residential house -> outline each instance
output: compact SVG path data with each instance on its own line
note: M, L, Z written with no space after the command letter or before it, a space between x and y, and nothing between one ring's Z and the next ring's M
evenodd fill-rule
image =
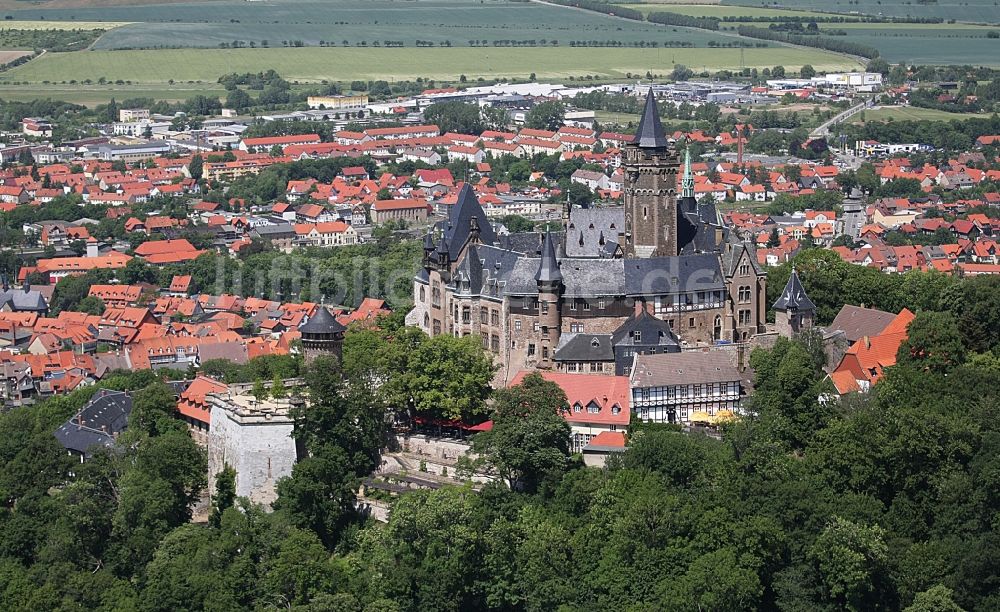
M648 422L693 424L698 423L714 424L740 413L742 402L746 394L745 378L738 369L732 365L729 353L720 351L647 354L637 354L631 376L632 406L638 417Z

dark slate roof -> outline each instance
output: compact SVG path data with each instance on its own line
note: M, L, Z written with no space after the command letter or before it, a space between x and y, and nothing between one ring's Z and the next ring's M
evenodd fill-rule
M451 208L448 221L443 234L451 261L457 260L469 237L471 226L474 218L479 230L479 238L482 243L489 245L497 244L497 238L491 224L469 184L462 187L458 195L456 204Z
M665 148L669 146L669 142L666 136L658 115L658 111L655 96L651 87L646 99L644 108L633 143L643 148Z
M541 252L541 247L544 240L544 233L538 232L524 232L522 233L514 233L499 237L499 244L502 248L514 251L535 257L540 256Z
M452 279L452 284L459 295L473 295L502 298L507 281L521 254L492 246L480 245L471 245L457 267Z
M649 314L645 309L641 309L638 314L634 313L611 335L614 346L647 346L651 345L666 346L677 346L679 351L679 343L668 323ZM637 330L640 334L640 341L635 343L634 334Z
M831 324L827 329L831 330L843 331L847 340L852 343L866 336L877 336L893 321L896 315L880 310L849 305L844 305Z
M319 306L315 314L305 323L298 328L301 333L306 334L326 334L343 332L347 329L340 323L336 319L325 306Z
M555 243L551 234L547 232L545 236L543 247L538 270L535 276L535 280L539 282L554 283L558 283L563 280L563 276L560 270L560 266L555 254Z
M111 447L114 443L114 435L122 431L127 427L128 419L132 409L132 399L128 394L119 391L101 390L75 415L55 431L54 435L63 447L89 457L93 447Z
M731 364L729 354L718 351L696 352L690 351L680 353L640 354L636 356L635 367L632 377L632 387L637 388L742 381L741 373Z
M24 289L10 289L0 293L0 309L5 305L10 305L11 311L24 312L44 312L48 307L45 299L39 291L30 289L27 285Z
M624 232L624 207L613 207L611 208L574 208L570 213L565 244L565 252L568 257L612 257L618 249L617 239L620 232Z
M570 333L561 336L559 346L555 349L554 357L555 361L610 361L614 360L612 337L607 334Z
M567 258L562 260L560 268L563 278L563 295L570 298L581 297L603 297L624 295L624 282L623 259L573 259ZM520 257L516 263L507 283L506 295L536 295L538 291L535 276L539 266L539 258Z
M815 310L815 305L807 295L795 269L793 268L789 279L779 298L773 306L774 310L780 311L795 310Z
M683 256L642 259L629 259L625 264L625 294L632 296L669 294L696 291L708 291L725 289L725 283L720 268L718 256L714 254L696 254Z
M271 224L259 226L253 229L253 232L262 237L269 237L287 235L295 236L295 228L289 223L282 223L280 224Z
M731 276L736 273L738 264L744 252L748 254L747 258L750 265L757 274L761 274L754 247L740 240L735 232L729 232L726 237L728 241L728 248L724 248L722 252L723 270L727 276Z

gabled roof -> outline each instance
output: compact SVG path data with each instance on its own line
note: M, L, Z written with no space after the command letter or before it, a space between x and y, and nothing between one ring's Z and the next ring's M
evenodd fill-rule
M645 105L636 134L632 142L642 148L667 148L669 144L658 115L658 111L655 97L651 87L646 98Z

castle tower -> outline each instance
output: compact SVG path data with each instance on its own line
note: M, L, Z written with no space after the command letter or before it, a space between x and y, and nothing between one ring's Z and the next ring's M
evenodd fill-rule
M346 329L329 311L326 307L321 305L317 309L316 314L309 318L307 322L299 327L305 359L308 364L319 355L333 355L340 359L342 355L343 340Z
M554 241L550 233L546 232L542 248L539 268L535 276L538 288L538 299L540 312L539 321L541 332L541 343L539 367L544 368L553 368L555 350L559 343L561 332L560 298L564 287L562 275L556 258Z
M815 305L807 295L800 281L797 272L793 266L790 277L781 295L774 305L777 333L786 337L790 337L812 327L815 321Z
M623 150L625 215L625 256L631 258L643 258L678 255L679 250L677 235L678 211L676 188L679 165L678 155L667 139L658 115L656 100L651 87L647 96L643 113L633 142L626 145Z

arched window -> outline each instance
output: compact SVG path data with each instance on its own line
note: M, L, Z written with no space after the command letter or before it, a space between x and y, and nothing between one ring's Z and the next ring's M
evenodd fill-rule
M722 320L720 315L716 315L714 323L714 329L713 336L714 340L721 340L722 336Z
M424 286L420 286L419 291L419 298L421 302L424 302L426 298L425 293L425 288Z
M428 328L430 324L430 320L429 315L428 313L424 313L424 320L423 327Z

